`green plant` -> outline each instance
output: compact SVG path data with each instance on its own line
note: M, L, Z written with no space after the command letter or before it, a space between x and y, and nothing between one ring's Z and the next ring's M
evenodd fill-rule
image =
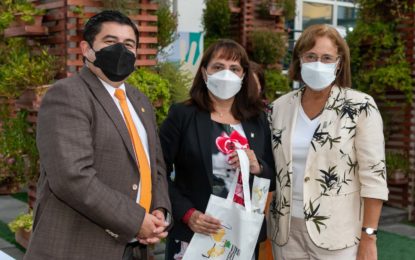
M203 11L203 18L202 22L204 29L205 33L204 45L205 49L213 42L218 39L223 38L228 38L231 18L231 13L228 0L205 0L206 7Z
M272 16L270 14L270 3L274 1L271 0L262 0L257 6L256 10L260 17L265 19L272 18Z
M385 156L388 178L394 177L392 176L396 174L397 170L398 171L402 172L405 176L408 174L410 168L410 164L408 156L405 155L400 153L394 152L387 152Z
M411 68L405 57L405 48L400 33L397 33L398 24L404 19L403 15L410 7L402 1L374 0L359 0L360 8L359 15L355 29L347 35L347 40L350 47L352 70L353 87L370 94L379 99L387 102L386 96L387 90L398 90L405 94L408 104L412 99L412 87Z
M275 32L267 30L254 30L251 35L252 48L253 48L251 55L252 59L256 62L260 64L269 65L276 63L284 57L286 50L286 37L284 37L283 33Z
M291 89L289 85L289 81L287 76L282 74L282 72L278 70L272 69L274 70L265 70L265 80L266 84L265 89L265 95L267 99L267 100L272 101L276 99L278 97L284 94L289 92Z
M23 229L28 232L32 230L33 222L33 212L31 211L28 213L19 215L11 222L8 225L11 231L15 233L20 229Z
M179 63L167 62L161 62L156 66L156 70L160 76L168 81L169 85L169 89L171 98L171 102L174 103L180 102L189 98L188 93L193 79L190 73L181 69L181 65Z
M293 20L295 17L296 4L296 0L281 0L279 1L283 1L283 8L284 16L286 20Z
M172 43L177 37L177 16L170 11L171 6L170 1L163 0L159 0L159 7L156 13L158 18L157 20L158 32L157 36L158 42L158 49L160 50L166 47Z
M31 3L26 0L4 0L0 2L0 30L7 28L13 20L18 19L30 24L34 22L34 16L40 15L44 15L44 10L36 9Z
M147 96L155 107L156 117L158 125L164 120L167 115L170 104L170 100L171 98L169 88L169 82L156 73L144 68L139 68L132 74L131 74L127 80L127 82L141 91Z
M57 61L56 57L48 53L48 50L44 48L39 48L39 53L35 55L31 53L29 48L26 44L25 39L19 38L12 38L7 40L0 50L0 95L11 97L18 97L26 88L38 86L51 83L57 72Z
M0 120L2 123L0 131L0 182L12 183L22 185L32 180L36 180L39 171L38 164L39 155L36 146L35 134L33 129L27 121L27 111L18 111L15 117L10 117L10 112L5 106L1 107Z

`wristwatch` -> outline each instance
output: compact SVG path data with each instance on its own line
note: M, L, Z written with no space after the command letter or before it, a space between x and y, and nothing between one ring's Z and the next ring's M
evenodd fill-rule
M362 227L362 231L366 233L367 235L372 236L370 235L375 235L377 234L377 230L373 228L367 227Z

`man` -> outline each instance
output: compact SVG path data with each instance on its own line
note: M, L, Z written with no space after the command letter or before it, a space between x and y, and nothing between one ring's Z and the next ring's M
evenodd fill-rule
M146 259L146 245L158 242L167 235L165 216L171 212L164 164L156 128L154 112L148 99L139 91L123 82L133 72L138 42L138 30L129 18L116 11L104 11L91 18L85 26L83 40L80 45L85 62L85 67L72 77L58 81L44 97L38 118L37 135L37 143L40 155L41 173L38 185L38 200L35 208L33 232L25 259Z

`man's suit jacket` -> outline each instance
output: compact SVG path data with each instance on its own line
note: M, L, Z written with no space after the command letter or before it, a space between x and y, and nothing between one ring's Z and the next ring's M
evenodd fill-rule
M160 128L160 140L162 145L168 173L172 173L174 164L175 177L174 181L169 181L169 192L172 205L173 216L175 225L171 231L170 237L178 240L189 242L193 234L190 228L182 222L182 218L189 209L194 208L202 212L205 212L209 198L212 193L213 172L212 167L212 123L209 112L199 110L195 105L175 104L170 108L169 115ZM263 171L260 177L264 177L270 179L274 174L274 170L269 127L264 113L262 116L241 122L250 147L255 153L259 162L263 165ZM265 237L265 228L261 238Z
M145 210L136 201L140 177L131 140L125 122L115 103L99 80L88 68L84 67L80 72L69 78L58 81L45 95L38 115L37 136L37 144L40 155L41 173L38 183L38 193L34 216L33 233L25 259L121 259L126 245L139 231L145 215ZM170 209L164 163L157 133L154 113L151 103L141 92L126 84L126 92L147 132L152 176L152 210L158 208Z
M325 249L334 250L353 246L359 243L363 218L363 197L387 200L388 194L384 156L384 143L382 119L378 109L372 97L368 95L355 90L334 86L331 90L330 96L320 117L320 122L312 138L305 168L303 195L304 211L307 228L310 237L317 246ZM274 243L281 246L287 243L289 234L292 198L292 137L303 91L303 89L289 92L272 103L271 127L273 143L273 151L276 167L276 191L271 202L269 218L269 235Z

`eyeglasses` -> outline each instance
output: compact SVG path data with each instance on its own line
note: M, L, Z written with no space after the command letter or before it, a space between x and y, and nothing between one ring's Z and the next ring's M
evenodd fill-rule
M323 63L328 64L332 63L336 63L340 58L340 56L334 56L327 54L325 54L320 57L317 54L313 53L307 53L301 56L301 61L304 63L316 62L319 60Z

